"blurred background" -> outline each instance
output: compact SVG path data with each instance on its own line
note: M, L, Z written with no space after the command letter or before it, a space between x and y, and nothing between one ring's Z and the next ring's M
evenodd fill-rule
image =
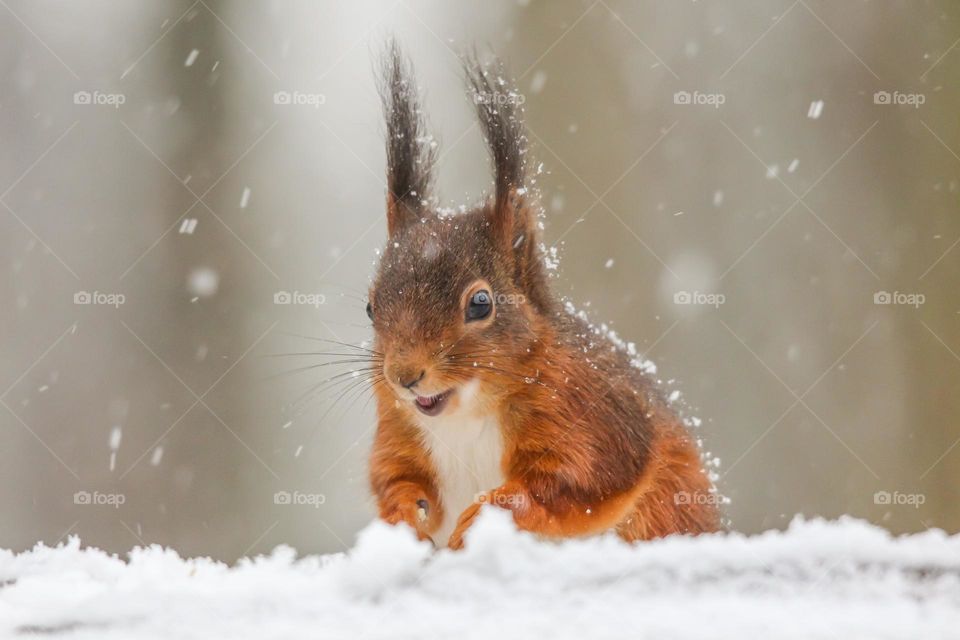
M960 131L960 6L948 0L695 0L474 2L101 1L1 0L0 5L0 300L0 546L19 550L77 533L85 543L119 553L149 542L229 561L288 543L305 553L342 550L374 513L366 484L366 459L375 419L369 397L346 376L330 388L316 386L335 372L325 367L301 369L332 358L273 354L327 351L317 338L356 343L371 337L364 312L366 288L385 235L383 125L373 72L385 39L394 33L415 62L433 132L441 142L438 193L445 206L477 201L490 186L488 161L459 72L457 54L475 46L502 56L517 79L526 111L546 220L545 241L562 259L553 286L655 361L662 384L720 464L717 473L732 528L750 533L787 525L794 515L863 517L897 532L960 528L960 288Z

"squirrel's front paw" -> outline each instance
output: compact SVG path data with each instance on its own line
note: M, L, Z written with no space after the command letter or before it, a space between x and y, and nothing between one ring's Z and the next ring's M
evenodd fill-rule
M383 515L382 519L389 524L394 525L403 523L411 527L416 534L419 540L425 540L433 543L432 539L422 528L429 518L429 504L426 500L420 499L415 502L402 504L397 506L389 512Z

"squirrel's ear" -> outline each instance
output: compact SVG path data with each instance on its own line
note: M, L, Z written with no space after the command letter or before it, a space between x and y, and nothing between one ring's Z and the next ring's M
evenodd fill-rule
M401 52L396 42L390 40L384 56L380 80L380 90L386 122L387 196L387 218L389 235L393 236L407 225L425 215L426 210L425 203L432 180L432 169L436 159L436 149L426 131L426 125L420 109L419 98L410 65Z
M523 121L523 96L517 92L507 75L503 64L497 59L489 67L479 62L475 53L463 59L464 69L471 98L475 104L484 136L490 149L495 177L495 200L490 210L491 224L502 241L517 251L534 244L535 224L532 208L527 201L525 164L527 148L527 141Z
M481 64L475 54L464 59L464 68L471 97L476 106L481 126L491 153L495 177L495 200L488 209L492 227L506 253L512 257L515 284L524 292L532 305L542 313L550 313L552 302L539 243L537 218L540 207L528 187L526 167L527 139L523 122L523 96L517 91L499 60L488 66Z

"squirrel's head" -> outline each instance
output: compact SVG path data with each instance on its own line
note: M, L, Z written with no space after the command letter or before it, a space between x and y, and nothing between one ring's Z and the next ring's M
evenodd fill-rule
M552 309L537 233L537 207L527 190L525 166L526 142L519 96L511 87L499 63L487 68L471 58L464 63L467 81L493 161L496 191L489 202L463 213L441 214L431 204L432 169L436 159L435 146L427 134L413 78L395 44L390 46L384 65L382 91L387 128L387 214L388 240L370 291L367 310L373 324L378 349L383 355L384 380L397 398L428 417L441 414L470 398L493 398L533 373L524 364L538 338L537 325Z

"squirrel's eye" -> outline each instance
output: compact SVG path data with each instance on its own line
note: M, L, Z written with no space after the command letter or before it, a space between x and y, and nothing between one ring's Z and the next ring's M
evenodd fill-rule
M480 320L488 317L492 310L492 298L489 292L485 290L479 290L472 295L469 301L466 312L466 321Z
M368 302L366 306L366 313L372 322L373 318L373 309L371 303Z

